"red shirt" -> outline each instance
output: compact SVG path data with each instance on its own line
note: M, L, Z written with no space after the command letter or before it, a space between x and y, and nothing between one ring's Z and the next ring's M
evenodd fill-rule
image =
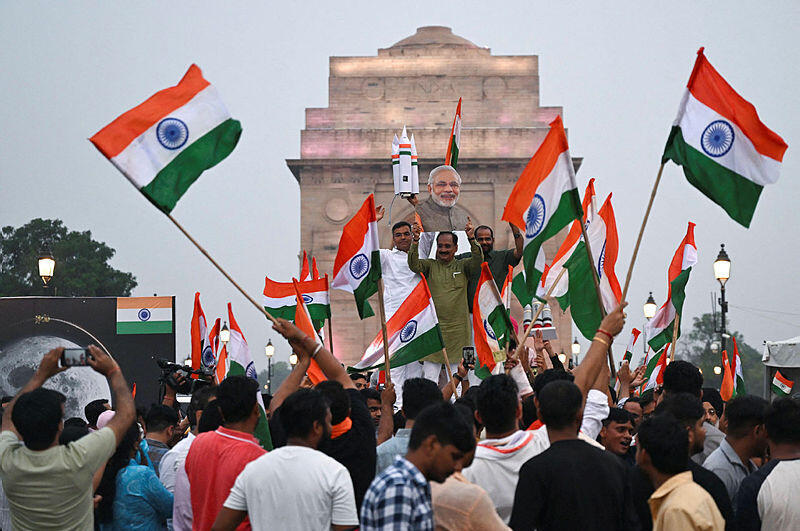
M236 479L247 463L266 453L255 438L249 434L220 427L216 431L203 433L197 436L191 446L185 461L185 468L190 484L190 493L193 517L193 530L206 531L211 528ZM246 520L236 528L241 531L251 529L249 521Z

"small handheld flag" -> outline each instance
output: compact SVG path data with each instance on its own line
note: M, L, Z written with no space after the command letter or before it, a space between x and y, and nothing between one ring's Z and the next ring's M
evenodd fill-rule
M457 166L459 154L461 126L461 109L462 99L459 98L449 141L445 158L445 165L449 165L455 169Z
M782 396L789 396L792 390L794 381L790 380L781 374L779 370L776 370L774 378L773 377L771 388L777 395Z

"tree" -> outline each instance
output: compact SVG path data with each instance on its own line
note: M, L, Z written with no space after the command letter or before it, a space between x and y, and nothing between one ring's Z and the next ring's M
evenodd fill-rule
M715 366L722 367L722 357L721 352L713 353L710 345L720 339L715 331L714 320L712 314L706 313L699 317L695 317L691 330L680 338L677 343L677 348L684 357L699 367L702 371L704 379L704 386L719 388L721 381L721 375L716 375L713 370ZM728 332L736 338L740 356L742 360L745 385L748 394L763 395L764 370L761 361L761 357L755 349L745 343L743 336L738 332ZM733 352L733 342L729 338L726 342L726 349L730 357Z
M81 232L69 231L60 220L48 220L37 218L18 228L7 226L0 229L0 296L58 295L63 296L129 296L138 283L132 274L113 269L108 263L116 251L104 243L93 240L90 231ZM54 276L47 285L53 288L45 288L38 274L38 254L45 249L50 250L56 261Z
M277 361L272 364L272 368L273 374L271 384L271 393L274 394L286 378L291 373L291 367L287 362ZM263 370L258 373L258 380L262 387L268 383L267 370Z

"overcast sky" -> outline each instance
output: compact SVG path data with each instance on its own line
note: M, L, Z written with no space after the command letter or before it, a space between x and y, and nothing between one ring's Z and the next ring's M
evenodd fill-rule
M208 320L223 314L230 300L260 369L266 365L262 346L272 337L280 360L288 358L289 350L257 312L86 139L118 115L180 79L192 61L199 65L243 125L243 137L230 157L197 181L172 213L259 300L264 276L288 280L296 271L299 246L299 188L284 160L298 158L305 108L327 106L328 56L369 56L414 32L419 25L443 25L497 55L539 55L542 106L563 106L573 156L585 159L578 175L580 190L594 176L600 201L612 190L622 246L616 271L622 283L665 142L699 46L704 45L708 59L742 95L756 106L763 121L789 144L779 182L765 190L749 231L738 225L686 182L679 167L667 165L632 280L628 328L618 340L623 345L631 326L642 327L642 305L651 289L660 305L667 294L667 266L690 220L695 222L699 261L688 283L684 322L710 310L711 292L718 289L711 266L723 241L733 262L728 289L731 325L759 350L763 340L800 336L800 286L795 275L800 260L796 140L800 135L797 89L800 84L797 2L543 2L298 2L142 1L125 3L101 1L28 2L0 2L0 224L19 226L36 217L61 218L71 230L86 230L118 251L111 265L134 273L139 284L133 295L177 295L177 353L187 352L193 293L199 289Z

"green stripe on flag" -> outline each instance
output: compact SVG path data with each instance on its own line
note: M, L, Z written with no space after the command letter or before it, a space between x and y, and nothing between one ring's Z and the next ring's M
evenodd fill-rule
M676 311L676 315L681 315L682 311L682 307L685 299L685 288L692 268L690 267L680 273L671 283L671 302ZM675 320L673 319L666 328L652 338L648 340L648 345L656 352L660 351L662 347L668 343L672 342ZM680 337L680 326L677 331L676 339Z
M180 198L186 191L204 171L216 165L230 154L238 143L242 130L240 122L232 119L228 119L189 145L155 176L149 184L141 188L141 192L160 209L166 213L170 213Z
M361 319L373 316L375 315L367 299L378 291L378 281L381 277L381 268L379 252L380 251L376 250L372 252L370 269L367 275L361 282L358 287L353 291L358 312Z
M455 136L452 136L451 154L450 166L457 169L458 158L459 152L459 148L455 140Z
M172 321L150 321L146 322L117 322L116 332L118 335L133 334L159 334L172 333L173 329L173 325Z
M259 441L261 445L265 450L270 451L273 449L273 445L267 417L264 409L259 402L260 417L253 434L255 438ZM242 375L246 375L245 369L242 365L235 361L231 361L229 369L226 378L231 376ZM256 391L260 394L260 389Z
M525 279L524 273L521 272L513 277L511 288L512 292L516 297L522 306L524 307L531 304L534 296L528 290Z
M724 209L730 217L745 227L749 227L763 187L717 163L710 157L698 151L693 147L685 142L680 127L674 126L671 131L662 158L662 162L670 160L683 167L685 176L689 182L710 199Z
M573 320L583 336L587 339L592 340L602 320L602 313L598 296L594 283L591 264L584 241L580 241L571 256L564 264L569 276L569 285L568 292L570 304L570 310Z
M275 317L293 321L295 316L296 305L289 306L285 306L277 308L273 308L265 306L265 310Z
M420 360L425 357L438 352L444 348L444 343L438 323L435 327L414 338L413 340L397 350L390 357L390 368L396 368ZM379 363L367 368L357 369L358 372L367 370L380 369L384 368L385 363L382 357ZM351 368L347 368L352 372L357 372Z

